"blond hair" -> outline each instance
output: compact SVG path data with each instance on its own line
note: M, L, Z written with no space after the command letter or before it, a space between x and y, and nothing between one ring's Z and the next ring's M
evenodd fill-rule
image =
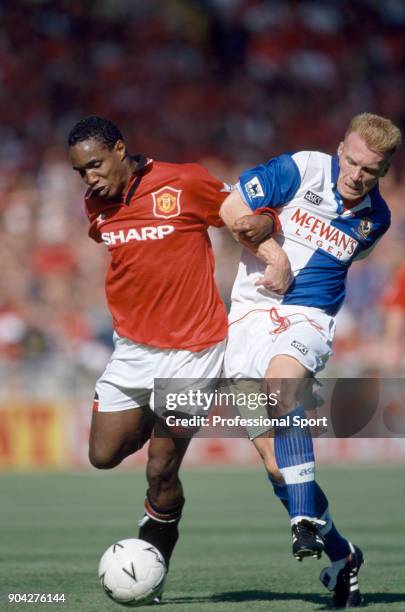
M400 129L389 119L381 116L369 113L362 113L353 117L347 129L346 135L355 132L363 138L369 149L379 154L384 155L388 154L392 155L401 143L402 138Z

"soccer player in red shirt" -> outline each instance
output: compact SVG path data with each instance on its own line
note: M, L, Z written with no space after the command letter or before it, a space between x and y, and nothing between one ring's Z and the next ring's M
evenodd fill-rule
M162 553L168 565L178 535L178 526L184 502L182 486L177 473L190 440L162 435L162 425L153 413L153 378L217 378L221 371L227 328L226 311L214 281L214 261L207 227L222 225L219 209L229 189L198 164L177 164L157 162L143 156L130 156L120 131L110 120L90 116L73 127L68 138L72 165L89 187L85 197L86 212L90 223L89 235L94 241L107 244L111 257L106 279L106 294L114 325L114 351L106 368L96 384L89 448L90 462L97 468L112 468L150 439L146 472L148 487L145 502L145 514L140 523L139 537L155 545ZM245 236L251 247L264 262L283 263L289 275L289 261L278 246L271 240L262 241L272 231L273 219L263 215ZM263 281L268 288L283 290L283 281L270 276ZM275 265L273 271L284 267Z

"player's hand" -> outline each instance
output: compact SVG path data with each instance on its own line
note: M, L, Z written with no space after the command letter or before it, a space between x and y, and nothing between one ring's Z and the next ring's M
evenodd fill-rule
M255 286L262 286L266 289L277 294L282 295L286 292L294 279L288 258L286 257L274 264L267 265L263 276L255 282Z
M274 229L274 221L269 215L245 215L235 221L232 227L232 232L239 234L239 239L242 244L246 242L255 244L259 243L272 234Z

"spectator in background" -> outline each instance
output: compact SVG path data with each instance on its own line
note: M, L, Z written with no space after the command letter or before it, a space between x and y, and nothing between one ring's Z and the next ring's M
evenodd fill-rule
M37 333L43 340L30 345L31 364L39 358L54 368L60 360L64 381L70 368L73 376L93 368L99 370L109 351L110 326L101 288L106 255L97 250L77 231L82 219L80 183L68 179L70 171L65 161L64 138L76 116L85 116L91 110L129 126L128 141L162 159L208 161L213 174L231 182L240 174L240 168L254 165L268 154L314 146L330 151L349 118L364 106L391 117L399 126L403 125L405 13L402 0L386 2L358 0L342 3L315 0L310 2L245 0L118 2L107 0L61 3L2 0L0 12L0 118L0 253L4 270L0 283L0 351L3 364L16 364L25 359L25 338ZM376 344L383 326L384 313L378 309L379 295L395 263L388 253L400 248L391 243L389 249L381 249L374 259L378 269L378 285L372 275L366 274L373 288L367 319L355 320L359 342L357 350L367 346L360 357L346 358L354 354L349 332L336 346L335 364L341 355L354 373L373 353L369 349L370 340ZM384 194L392 204L396 227L405 224L402 203L405 191L403 150L398 156ZM218 279L223 279L223 298L229 299L229 265L235 248L227 236L216 235ZM347 315L356 317L358 297L349 287ZM363 289L368 262L356 274ZM89 352L98 359L87 359Z

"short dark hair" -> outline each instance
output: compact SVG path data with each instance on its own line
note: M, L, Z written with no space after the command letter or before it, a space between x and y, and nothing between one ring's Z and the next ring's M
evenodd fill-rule
M68 143L69 147L73 146L79 142L91 139L94 139L104 144L107 149L111 150L118 140L123 140L122 134L117 126L110 120L96 116L90 116L78 122L71 130L68 137Z

